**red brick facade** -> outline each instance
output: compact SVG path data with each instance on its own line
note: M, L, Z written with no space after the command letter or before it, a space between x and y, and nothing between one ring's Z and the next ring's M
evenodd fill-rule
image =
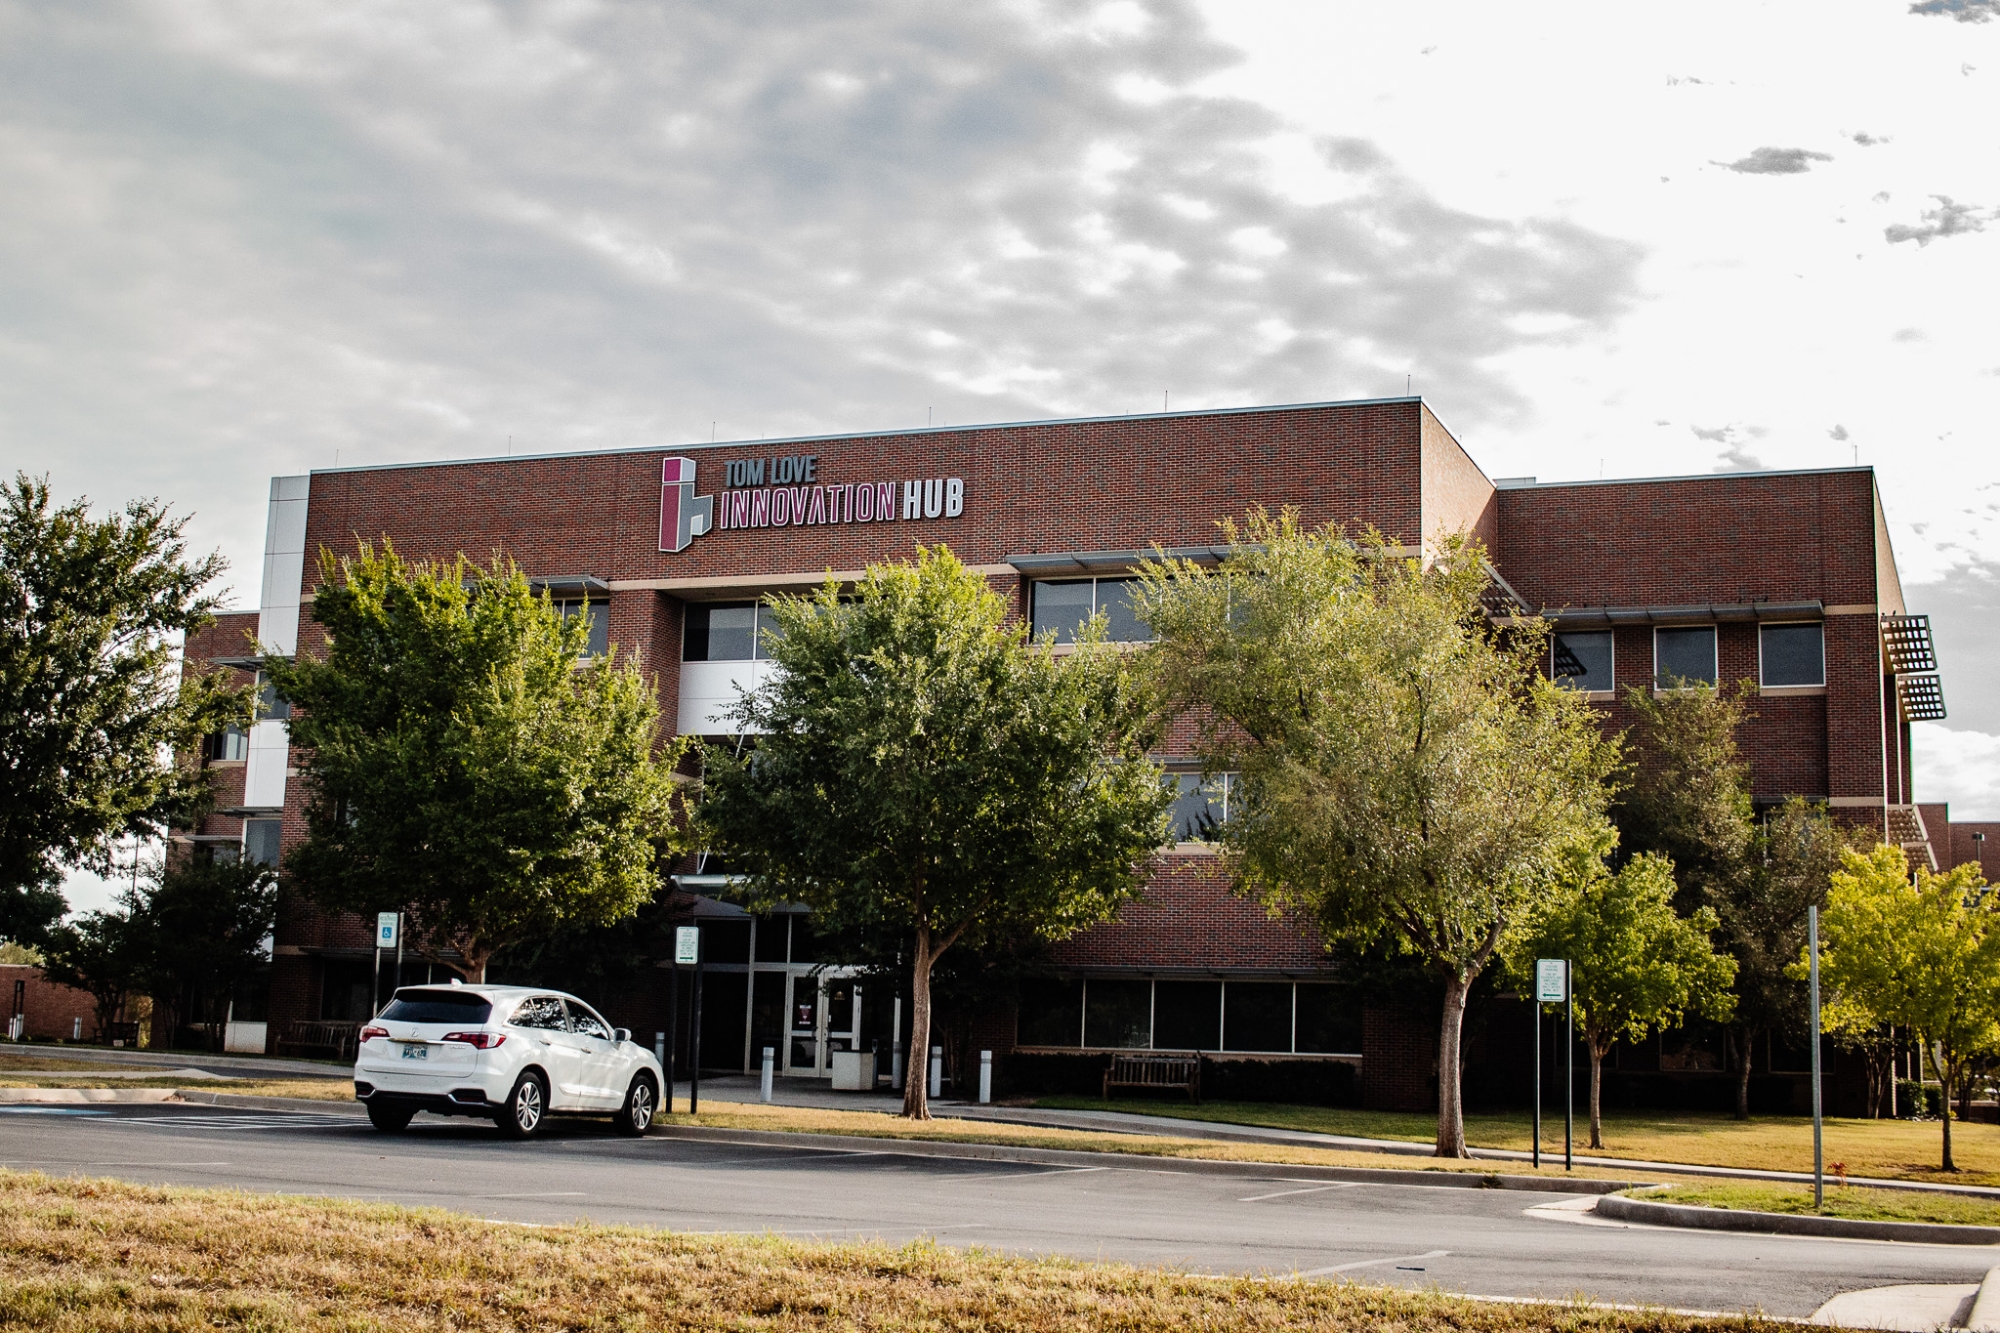
M1857 819L1881 821L1884 802L1908 801L1902 726L1887 714L1878 613L1904 609L1871 470L1855 469L1496 488L1424 404L1414 398L1361 402L315 472L306 509L305 596L319 581L317 554L388 538L409 558L508 555L536 579L600 579L608 595L611 639L654 672L666 717L677 717L683 610L688 601L746 599L943 543L1026 604L1030 579L1066 572L1012 557L1084 555L1067 576L1117 570L1121 551L1213 545L1218 521L1255 507L1298 507L1307 523L1367 524L1412 547L1464 530L1481 539L1500 573L1532 610L1722 607L1716 644L1723 681L1758 678L1757 603L1807 604L1800 617L1825 622L1826 685L1758 695L1742 740L1760 801L1796 795L1830 800ZM1064 968L1135 975L1309 975L1328 966L1313 931L1232 896L1203 856L1166 857L1146 897L1113 922L1059 947ZM899 506L892 521L714 528L676 552L661 549L663 459L693 459L697 492L724 510L730 463L808 456L817 460L806 490L848 487L892 481ZM271 1016L274 1040L287 1019L319 1016L327 966L366 955L366 927L293 903L281 923ZM1429 1096L1428 1037L1394 1014L1370 1012L1365 1036L1373 1099L1399 1105ZM962 514L903 518L904 482L961 479ZM1615 632L1619 684L1652 679L1652 627L1629 618ZM238 654L255 615L233 617L190 644L191 659ZM301 792L287 788L284 835L297 838ZM224 808L244 779L216 772ZM1607 726L1629 723L1623 704L1605 701ZM308 599L299 650L315 651ZM1383 1062L1411 1067L1388 1082Z

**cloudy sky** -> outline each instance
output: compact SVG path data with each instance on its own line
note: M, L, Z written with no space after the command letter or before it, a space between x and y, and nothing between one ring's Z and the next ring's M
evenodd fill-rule
M1999 0L1379 5L1348 0L1114 0L1110 3L547 3L0 0L0 466L48 473L59 494L165 497L232 560L239 600L253 603L267 477L330 465L1094 413L1216 406L1423 392L1489 473L1550 479L1865 463L1879 468L1912 607L1935 616L1951 720L1920 728L1919 795L2000 819L2000 697L1996 697L2000 364L1989 304L2000 273Z

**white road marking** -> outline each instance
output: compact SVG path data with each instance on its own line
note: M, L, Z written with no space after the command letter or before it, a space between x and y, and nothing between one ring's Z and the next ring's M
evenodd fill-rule
M585 1191L547 1191L543 1192L509 1193L493 1194L475 1197L486 1199L525 1199L559 1197L585 1197Z
M1247 1197L1238 1201L1244 1202L1254 1202L1277 1198L1352 1187L1354 1182L1340 1182L1337 1183L1317 1185Z
M1386 1257L1296 1272L1293 1277L1305 1278L1329 1275L1388 1264L1400 1265L1412 1260L1423 1260L1449 1255L1449 1250L1440 1249L1418 1254Z

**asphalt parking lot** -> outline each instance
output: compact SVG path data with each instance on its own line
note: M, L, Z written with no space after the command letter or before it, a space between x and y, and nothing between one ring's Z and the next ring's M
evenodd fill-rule
M1804 1316L1841 1291L1903 1283L1974 1283L2000 1259L1995 1249L1704 1233L1593 1223L1558 1208L1565 1196L1513 1191L1347 1183L1289 1177L1280 1165L1237 1175L1187 1174L1159 1164L1108 1157L1093 1166L940 1158L888 1143L878 1150L623 1137L600 1120L556 1121L542 1140L507 1143L485 1122L421 1117L404 1136L378 1135L348 1106L317 1113L168 1105L0 1106L0 1164L15 1169L438 1206L505 1222L550 1223L581 1219L709 1233L778 1233L798 1237L903 1241L921 1237L1012 1252L1110 1259L1191 1271L1305 1273L1502 1296L1567 1297Z

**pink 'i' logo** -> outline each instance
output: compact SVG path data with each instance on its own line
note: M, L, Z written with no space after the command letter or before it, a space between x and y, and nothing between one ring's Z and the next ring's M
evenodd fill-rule
M683 457L670 457L663 460L659 550L667 552L678 552L686 549L694 539L712 528L714 497L694 495L696 461Z

